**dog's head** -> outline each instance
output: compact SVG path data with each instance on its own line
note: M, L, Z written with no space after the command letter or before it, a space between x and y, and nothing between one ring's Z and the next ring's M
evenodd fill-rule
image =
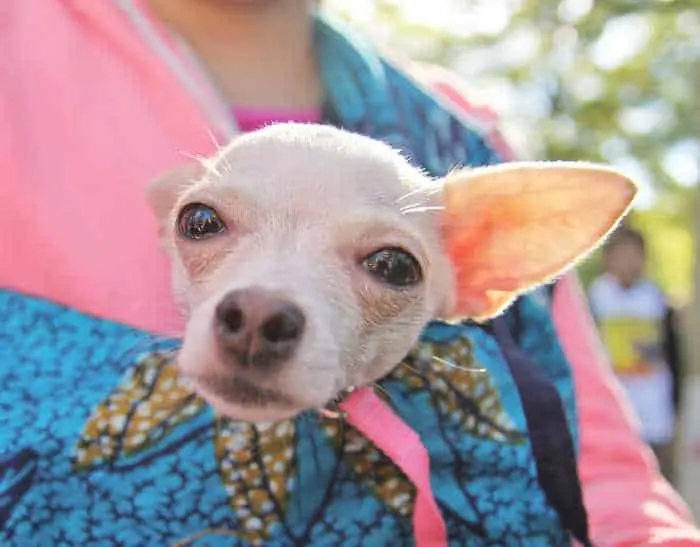
M454 172L442 180L432 180L410 165L398 152L375 140L324 126L282 123L235 139L214 158L165 174L150 186L150 201L161 222L164 241L172 256L175 292L188 313L188 323L179 361L184 373L219 413L247 421L271 421L290 417L305 409L322 407L348 387L370 383L386 375L407 354L430 319L468 317L481 321L499 313L518 295L555 276L593 249L627 211L635 194L635 185L617 172L590 164L528 163Z

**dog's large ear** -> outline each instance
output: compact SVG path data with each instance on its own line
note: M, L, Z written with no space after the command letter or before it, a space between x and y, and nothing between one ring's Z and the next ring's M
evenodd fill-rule
M147 187L146 191L148 202L159 223L162 224L166 223L181 193L203 175L205 170L204 166L198 161L194 161L183 165L165 172L150 182Z
M454 309L447 311L446 318L468 317L478 320L486 320L499 314L520 294L554 278L597 247L629 210L636 194L636 187L628 178L613 170L592 164L561 162L514 163L472 170L462 170L447 176L444 181L442 224L443 244L450 257L456 276L456 296Z

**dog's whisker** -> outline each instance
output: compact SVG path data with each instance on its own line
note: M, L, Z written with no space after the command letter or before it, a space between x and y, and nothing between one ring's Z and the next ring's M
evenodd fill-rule
M219 166L224 175L229 175L233 172L233 168L228 157L224 153L224 155L219 156L218 160Z
M179 150L179 154L191 160L195 161L200 162L202 158L202 156L185 151L181 150L180 152Z
M402 366L410 371L414 374L420 377L425 379L425 375L416 368L411 365L410 365L404 361L403 361L398 365Z
M414 209L414 208L426 206L424 203L420 202L417 202L413 203L404 205L398 209L401 212L405 212L403 211Z
M222 174L216 161L209 159L204 159L200 162L207 172L215 176L216 177L221 178Z
M213 174L214 176L221 177L221 172L217 168L215 161L208 157L197 154L193 154L185 151L180 151L180 154L189 159L200 164L204 169L208 173Z
M426 188L422 187L411 190L403 194L396 199L397 204L401 202L410 197L426 192Z
M225 149L226 145L221 143L210 129L208 129L208 134L215 147L216 152L214 156L217 164L217 174L223 173L224 174L231 174L233 170L228 157L222 153Z
M207 128L207 132L209 137L217 152L221 151L223 147L222 143L220 142L214 133L210 128Z
M399 212L403 215L418 213L425 213L433 211L442 211L446 208L443 206L413 206L415 207L410 207L403 209Z
M432 356L432 359L444 365L454 369L462 370L470 372L485 373L486 369L482 367L476 368L466 367L458 365L457 364L437 356Z

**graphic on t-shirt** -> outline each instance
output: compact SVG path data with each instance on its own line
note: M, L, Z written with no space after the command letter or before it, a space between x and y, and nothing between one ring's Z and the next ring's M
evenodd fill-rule
M624 316L601 318L599 322L600 331L609 354L615 373L628 375L637 374L646 374L658 368L663 362L660 326L658 321L649 318Z

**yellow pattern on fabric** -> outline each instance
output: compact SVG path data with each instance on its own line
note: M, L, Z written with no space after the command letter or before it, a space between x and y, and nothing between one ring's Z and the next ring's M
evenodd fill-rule
M499 442L523 442L523 435L515 430L515 426L502 405L498 391L490 374L475 361L470 340L466 338L459 338L450 343L422 343L412 352L407 361L396 369L392 376L400 380L413 389L429 389L432 393L439 412L461 426L465 431L474 436Z
M325 420L323 426L326 432L336 445L340 442L344 443L344 455L352 471L372 489L376 496L392 510L401 516L408 517L412 515L415 499L415 487L392 461L379 450L357 430L336 420Z
M272 529L279 521L279 515L285 510L289 492L293 489L292 480L294 472L294 422L287 421L274 424L254 425L222 419L217 422L217 433L215 438L216 452L221 478L230 496L232 506L241 522L240 535L253 544L259 544L271 535Z
M87 470L123 458L128 458L154 445L180 424L192 419L208 406L195 394L182 378L171 354L152 353L138 362L121 384L94 409L75 447L74 464L77 470ZM286 421L267 425L238 422L222 418L212 420L214 450L222 483L228 494L230 504L240 523L236 533L254 545L265 544L285 514L296 476L295 421ZM470 341L462 339L450 343L436 344L423 342L388 376L387 381L399 381L412 390L426 390L432 394L439 413L458 423L468 434L500 443L520 443L522 439L501 404L499 394L490 375L475 362ZM398 467L357 430L336 420L323 418L321 424L331 443L337 446L342 442L344 458L358 479L368 485L378 498L397 514L408 518L413 513L415 488Z
M205 403L195 395L182 379L176 365L169 361L167 354L153 354L149 355L130 371L121 385L101 403L95 409L85 426L75 451L74 464L80 470L124 456L129 456L153 445L180 424L192 418L205 408Z

